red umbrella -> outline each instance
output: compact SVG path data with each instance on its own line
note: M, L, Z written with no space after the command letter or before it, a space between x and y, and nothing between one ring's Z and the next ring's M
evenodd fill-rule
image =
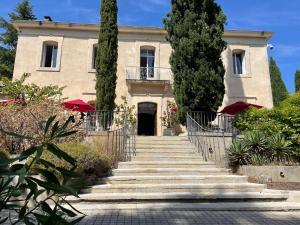
M242 113L246 111L251 107L254 107L259 109L263 108L263 106L252 104L244 102L237 102L224 108L224 109L220 112L226 114L234 115Z
M95 107L94 107L83 101L79 99L75 100L69 101L63 103L63 104L65 107L74 111L82 112L82 113L91 111L95 111L96 110Z
M8 100L0 100L0 104L2 105L15 104L23 104L25 101L21 99L17 99L15 100L12 99Z

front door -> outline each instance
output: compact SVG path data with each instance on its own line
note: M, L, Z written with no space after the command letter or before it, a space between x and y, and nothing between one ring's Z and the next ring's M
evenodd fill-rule
M153 103L140 103L138 106L138 135L147 136L152 136L156 135L156 120L157 108L157 104Z

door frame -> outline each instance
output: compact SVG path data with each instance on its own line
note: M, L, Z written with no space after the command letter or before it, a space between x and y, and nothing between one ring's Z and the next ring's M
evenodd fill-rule
M139 119L140 109L140 105L144 104L148 104L154 106L155 110L153 111L154 119L153 123L154 127L154 136L157 136L157 120L158 108L158 104L155 102L150 102L144 101L146 102L139 102L137 105L137 129L139 129L139 121L138 117ZM139 133L139 130L137 130L137 133ZM146 112L145 114L147 114ZM149 114L151 114L150 112Z

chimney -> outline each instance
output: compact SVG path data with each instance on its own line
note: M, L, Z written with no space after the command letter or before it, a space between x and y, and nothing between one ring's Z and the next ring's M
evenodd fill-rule
M52 22L52 18L49 16L44 16L44 21L51 22Z

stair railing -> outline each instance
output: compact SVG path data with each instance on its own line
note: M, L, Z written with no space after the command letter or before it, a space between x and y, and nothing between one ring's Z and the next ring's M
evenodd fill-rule
M106 156L110 159L115 169L119 163L117 162L131 161L132 157L136 155L136 126L130 123L127 118L127 114L122 111L94 111L88 113L85 121L85 125L88 135L95 136L99 138L103 144L105 151Z
M232 126L232 122L234 117L226 115L220 113L210 112L191 112L187 114L187 125L188 137L191 142L195 144L197 152L202 155L203 159L206 161L210 161L214 162L217 166L222 167L228 167L227 150L230 146L234 137L235 137L238 132L237 129Z

